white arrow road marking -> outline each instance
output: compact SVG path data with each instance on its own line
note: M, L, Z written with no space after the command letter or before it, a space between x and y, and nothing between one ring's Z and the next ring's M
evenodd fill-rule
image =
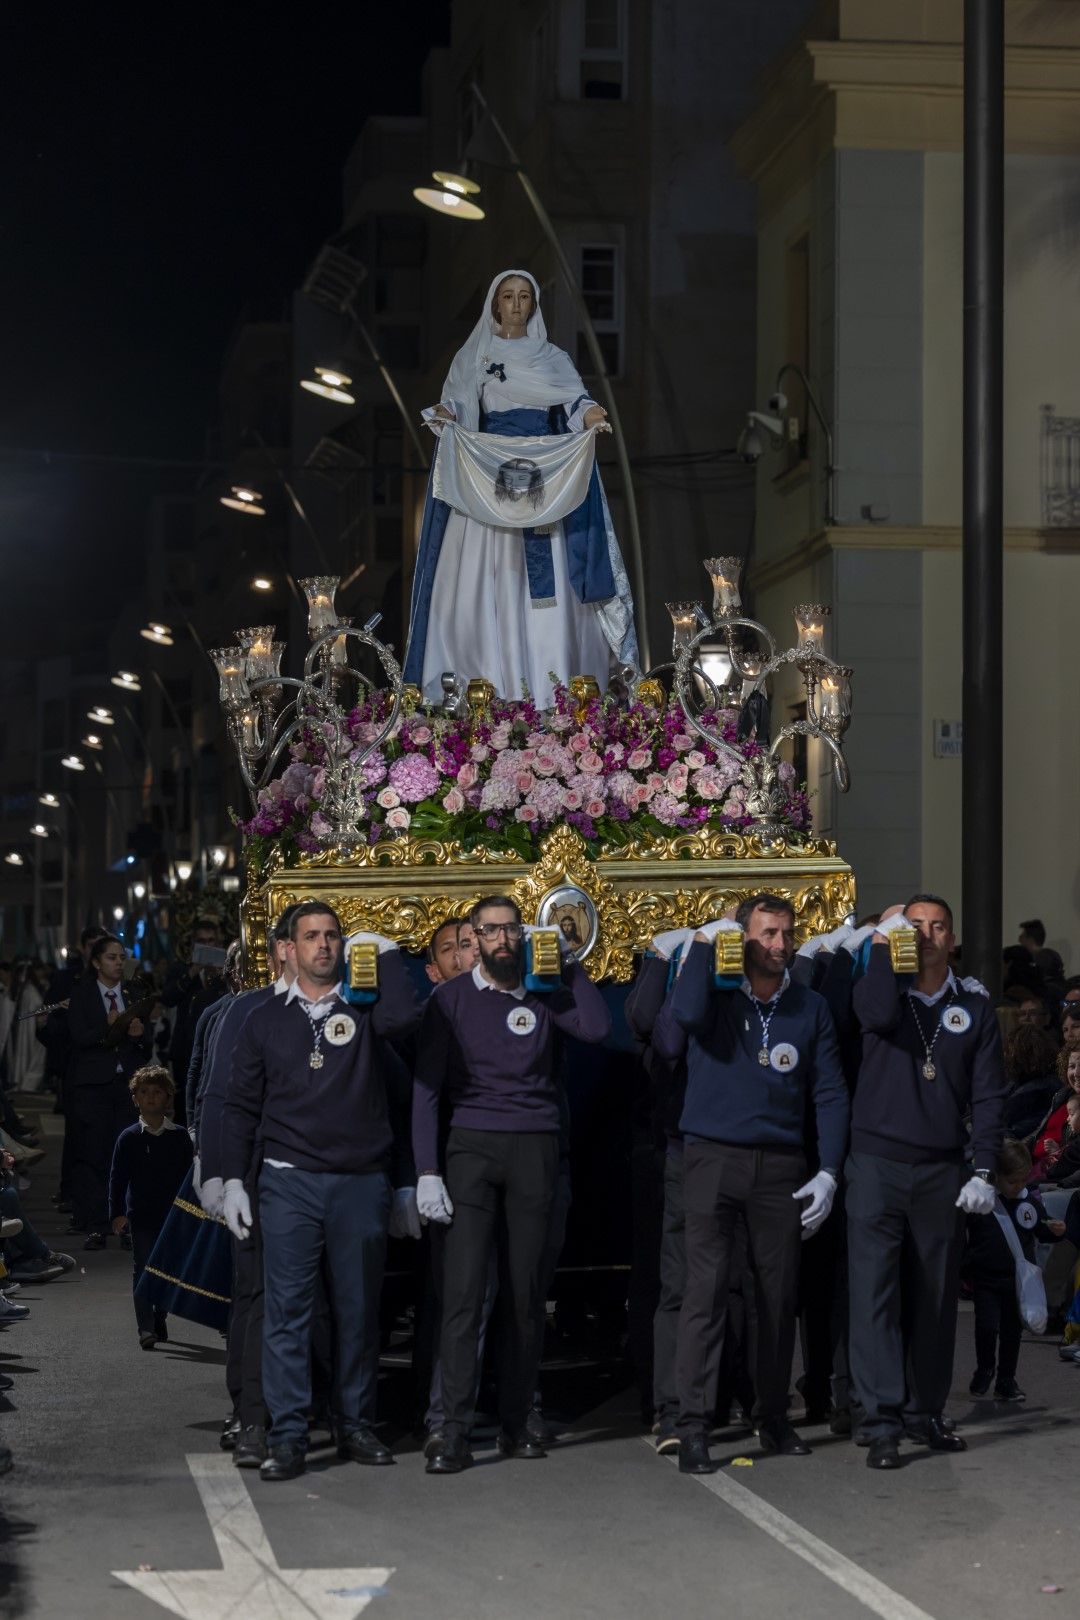
M222 1565L220 1570L170 1571L112 1571L113 1575L182 1620L355 1620L394 1574L393 1568L280 1569L241 1475L228 1456L197 1454L186 1458L208 1519Z

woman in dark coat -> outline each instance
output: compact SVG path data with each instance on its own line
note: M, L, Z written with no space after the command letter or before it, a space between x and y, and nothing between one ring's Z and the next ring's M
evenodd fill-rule
M128 1085L131 1074L150 1059L151 1034L140 1018L131 1018L120 1040L106 1043L111 1026L130 1012L121 983L126 948L116 936L104 935L92 945L88 971L72 990L69 1007L69 1026L72 1054L69 1074L70 1104L66 1128L73 1133L71 1186L74 1211L70 1230L88 1232L84 1249L104 1249L108 1230L107 1181L116 1137L132 1122L132 1108Z

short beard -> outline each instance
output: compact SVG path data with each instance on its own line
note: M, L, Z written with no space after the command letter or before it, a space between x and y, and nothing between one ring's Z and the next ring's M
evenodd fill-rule
M512 988L520 982L522 975L522 963L523 953L521 941L508 958L497 960L486 951L482 943L479 946L481 963L487 975L501 986Z

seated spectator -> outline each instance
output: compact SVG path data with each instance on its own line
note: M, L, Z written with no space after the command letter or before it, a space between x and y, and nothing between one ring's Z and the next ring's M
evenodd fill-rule
M1049 1033L1054 1028L1054 1011L1050 1003L1040 995L1028 994L1020 1001L1017 1013L1017 1026L1030 1025ZM1055 1041L1055 1056L1057 1043Z
M1069 1097L1080 1090L1080 1049L1064 1049L1058 1054L1057 1071L1061 1084L1052 1101L1046 1115L1036 1128L1031 1145L1033 1159L1038 1170L1048 1154L1053 1154L1062 1147L1067 1123L1067 1104Z
M1056 1070L1058 1049L1048 1030L1031 1022L1022 1022L1005 1043L1005 1071L1012 1088L1004 1104L1004 1121L1006 1129L1011 1135L1023 1139L1033 1135L1048 1114L1060 1089L1060 1081ZM1021 1020L1023 1015L1025 1003L1021 1006Z
M1066 1102L1067 1124L1061 1144L1055 1151L1048 1153L1044 1161L1045 1173L1042 1179L1060 1186L1069 1187L1080 1185L1080 1093L1073 1093Z
M1061 1033L1063 1045L1066 1050L1080 1050L1080 996L1066 998L1062 1004Z
M73 1256L52 1251L34 1229L19 1197L14 1159L7 1151L0 1156L0 1215L3 1219L21 1223L21 1231L3 1241L3 1251L7 1274L5 1283L44 1283L52 1280L75 1268Z
M1015 1004L1032 996L1042 998L1044 991L1042 976L1027 951L1018 945L1005 948L1002 955L1003 964L1002 997L1008 1003Z

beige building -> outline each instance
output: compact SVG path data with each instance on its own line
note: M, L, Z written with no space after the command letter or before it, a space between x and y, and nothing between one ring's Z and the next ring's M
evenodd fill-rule
M830 650L855 668L855 714L848 745L854 787L845 798L821 778L815 817L857 869L862 910L873 910L920 887L960 898L961 772L956 726L961 716L962 0L832 0L766 73L756 107L734 136L730 149L758 196L757 393L763 407L783 362L807 366L834 432L836 526L824 527L824 449L814 419L800 444L762 457L757 469L757 537L751 581L758 615L776 627L792 601L831 602ZM1007 3L1006 95L1005 500L1005 933L1023 917L1040 914L1071 969L1080 968L1080 882L1077 864L1080 737L1072 723L1080 584L1080 310L1076 247L1080 226L1080 5ZM805 421L806 407L793 386L791 408ZM811 780L824 768L811 748Z

